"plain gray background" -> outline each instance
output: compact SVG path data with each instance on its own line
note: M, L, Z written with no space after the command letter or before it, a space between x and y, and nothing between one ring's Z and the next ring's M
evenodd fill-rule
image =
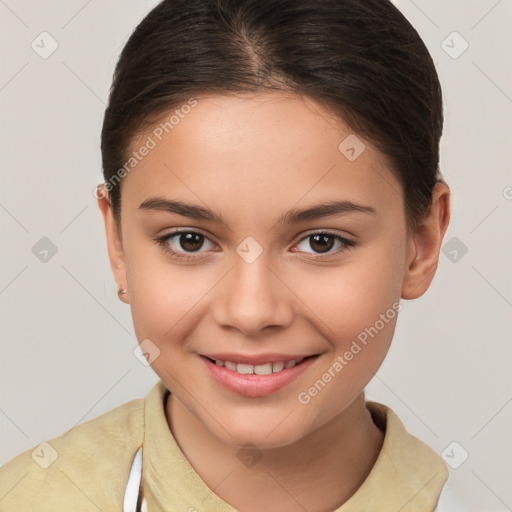
M0 465L16 455L132 399L145 397L158 378L150 368L143 365L133 354L136 344L129 308L118 300L108 261L103 226L92 190L102 180L99 141L102 119L114 65L120 51L134 27L157 2L153 0L52 0L0 0L1 40L0 100L1 116L0 162L2 175L0 191L1 252L0 287L1 350L0 355ZM431 446L452 466L451 478L465 492L475 511L512 510L511 463L512 388L510 380L512 311L511 231L512 205L512 110L511 37L512 7L511 0L396 0L398 6L422 36L436 63L444 91L446 125L442 142L442 171L452 191L452 218L434 282L427 294L415 301L405 301L388 358L368 388L367 398L387 404L398 414L408 430ZM53 54L40 56L53 45L59 44Z

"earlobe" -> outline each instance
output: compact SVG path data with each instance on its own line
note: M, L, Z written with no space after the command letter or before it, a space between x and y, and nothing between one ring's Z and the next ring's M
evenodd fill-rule
M108 197L108 193L104 192L98 195L97 200L104 222L109 259L114 278L117 284L118 294L120 300L128 304L127 280L126 267L123 245L117 222L114 217L113 209Z
M450 190L444 182L437 182L433 191L431 208L429 214L421 224L417 226L409 241L407 263L402 288L402 299L415 299L424 294L430 285L437 269L442 242L449 223L450 215Z

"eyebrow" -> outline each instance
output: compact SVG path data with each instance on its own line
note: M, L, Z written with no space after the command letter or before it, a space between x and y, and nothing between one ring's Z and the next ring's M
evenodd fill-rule
M377 211L371 206L356 203L349 201L343 200L338 201L323 203L304 209L298 209L294 208L286 212L277 219L276 224L294 224L302 222L321 219L326 217L337 216L354 212L375 215ZM210 221L226 226L226 223L220 215L209 209L201 206L189 204L183 202L160 197L150 197L140 204L139 209L150 211L157 211L176 214L197 220Z

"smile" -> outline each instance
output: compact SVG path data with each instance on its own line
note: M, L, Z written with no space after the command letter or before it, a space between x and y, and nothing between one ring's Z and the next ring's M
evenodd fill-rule
M269 375L273 373L277 373L293 367L302 362L306 358L302 357L302 358L295 360L280 361L272 363L270 362L256 365L240 363L237 363L230 361L215 360L209 359L218 366L224 367L231 371L246 375L252 374L259 375Z
M210 354L207 356L203 355L199 356L212 379L226 389L232 392L250 397L262 397L270 395L292 384L295 380L300 378L319 358L319 354L307 356L302 355L288 356L283 354L279 355L251 357L232 354L220 354L216 355Z

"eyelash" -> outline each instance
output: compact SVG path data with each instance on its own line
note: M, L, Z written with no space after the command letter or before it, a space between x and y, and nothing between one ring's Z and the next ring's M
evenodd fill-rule
M170 248L168 244L169 240L181 234L196 234L202 236L207 239L206 236L199 232L188 230L178 230L155 239L156 243L166 252L181 260L186 261L197 259L195 255L201 253L184 253L176 251ZM323 255L331 256L344 253L358 244L337 234L324 231L317 231L308 234L301 239L298 243L317 235L325 235L338 241L343 245L339 249L333 252L321 253L317 253L319 256L308 256L310 259L319 260L326 258Z

